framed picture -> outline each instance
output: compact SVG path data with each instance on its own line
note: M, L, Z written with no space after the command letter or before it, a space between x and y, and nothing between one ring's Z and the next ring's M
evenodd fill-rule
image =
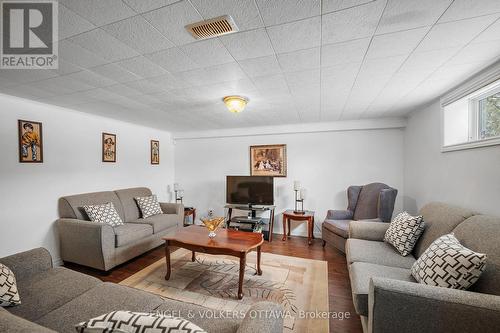
M116 162L116 143L117 145L116 139L116 135L114 134L106 133L102 133L102 161L105 162Z
M18 120L18 129L19 151L19 163L43 163L43 148L42 127L42 123L33 121L22 120Z
M286 144L277 144L275 145L268 145L250 146L250 162L251 176L265 176L286 177L287 173L287 169Z
M155 140L151 140L150 143L150 158L151 164L156 165L160 164L160 158L159 141Z

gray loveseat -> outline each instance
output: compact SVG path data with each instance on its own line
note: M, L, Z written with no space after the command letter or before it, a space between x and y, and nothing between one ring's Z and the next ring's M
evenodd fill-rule
M156 215L145 219L141 218L141 214L134 197L151 196L151 189L139 187L110 191L80 194L59 198L59 218L56 222L60 239L60 247L61 257L63 261L75 263L106 271L162 244L162 238L183 225L184 209L181 204L167 203L160 203L162 210L164 214ZM112 202L121 218L125 222L123 226L113 227L106 224L91 222L82 207L87 204L102 204Z
M283 320L275 316L265 315L269 311L282 311L282 307L274 303L264 302L254 304L249 311L260 316L249 315L242 319L216 319L206 315L207 308L161 297L150 293L112 283L105 283L93 277L61 267L53 268L51 256L43 247L6 257L0 258L0 262L9 267L15 275L22 304L5 308L0 307L0 332L35 332L40 333L75 332L75 325L94 317L116 310L126 310L139 312L168 313L186 318L193 322L210 333L280 333L283 329Z
M410 255L403 257L390 245L382 241L389 224L374 222L351 222L349 236L346 245L346 258L349 270L353 299L356 311L361 317L364 331L377 333L456 332L499 332L500 326L500 218L476 214L471 211L441 203L429 203L420 210L426 224L424 232ZM471 249L488 255L486 269L478 281L467 291L457 290L417 284L410 273L411 266L436 238L452 232L463 245Z

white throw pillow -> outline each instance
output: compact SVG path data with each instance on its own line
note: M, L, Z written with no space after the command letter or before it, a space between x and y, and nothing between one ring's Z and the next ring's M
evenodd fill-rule
M121 218L115 208L112 202L108 202L110 203L95 205L84 205L83 207L85 211L89 217L91 221L99 223L103 223L111 225L112 227L119 226L124 224Z
M0 306L3 307L12 306L16 305L21 304L20 298L15 277L12 271L6 266L0 263Z
M102 315L85 322L81 323L76 326L76 331L80 333L86 333L90 332L95 333L160 333L166 332L201 333L206 333L204 330L186 319L151 313L142 313L126 311L114 311L107 314Z
M422 216L412 216L406 212L404 212L399 214L391 221L388 229L385 234L384 241L394 246L402 256L406 256L410 254L425 228L425 224L423 220Z
M430 285L463 290L467 289L477 281L484 270L486 265L487 255L475 252L465 247L457 240L453 234L448 234L436 239L413 265L411 269L412 276L420 283Z
M154 215L163 214L163 212L155 194L151 196L145 197L136 197L135 199L140 209L142 214L142 218L147 218Z

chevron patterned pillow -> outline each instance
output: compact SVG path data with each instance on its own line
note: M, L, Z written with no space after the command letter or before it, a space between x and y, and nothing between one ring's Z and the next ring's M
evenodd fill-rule
M411 269L412 276L420 283L435 286L457 289L466 290L478 280L485 268L486 264L487 255L475 252L465 247L457 240L453 234L447 234L434 241L429 247L413 265Z
M142 214L142 218L147 218L154 215L163 214L163 212L155 194L151 196L145 197L136 197L135 199L140 209Z
M411 253L412 250L424 230L425 226L422 216L412 216L406 212L404 212L399 214L392 220L388 229L385 234L384 241L394 246L402 256L406 256Z
M110 203L95 205L84 205L83 207L85 211L89 217L91 221L99 223L105 223L110 225L113 227L119 226L124 224L121 218L115 208L112 202L108 202Z
M0 263L0 306L3 307L12 306L16 305L21 304L20 297L18 292L16 280L14 275L12 271L6 266Z
M167 333L206 333L204 330L187 320L180 318L158 314L150 313L142 313L126 311L114 311L109 313L105 314L81 323L76 326L76 331L80 333Z

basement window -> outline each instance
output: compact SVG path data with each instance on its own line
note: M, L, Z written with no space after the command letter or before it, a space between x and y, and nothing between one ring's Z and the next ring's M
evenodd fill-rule
M500 79L499 79L463 96L442 104L443 116L443 142L442 151L449 151L495 145L500 145Z

